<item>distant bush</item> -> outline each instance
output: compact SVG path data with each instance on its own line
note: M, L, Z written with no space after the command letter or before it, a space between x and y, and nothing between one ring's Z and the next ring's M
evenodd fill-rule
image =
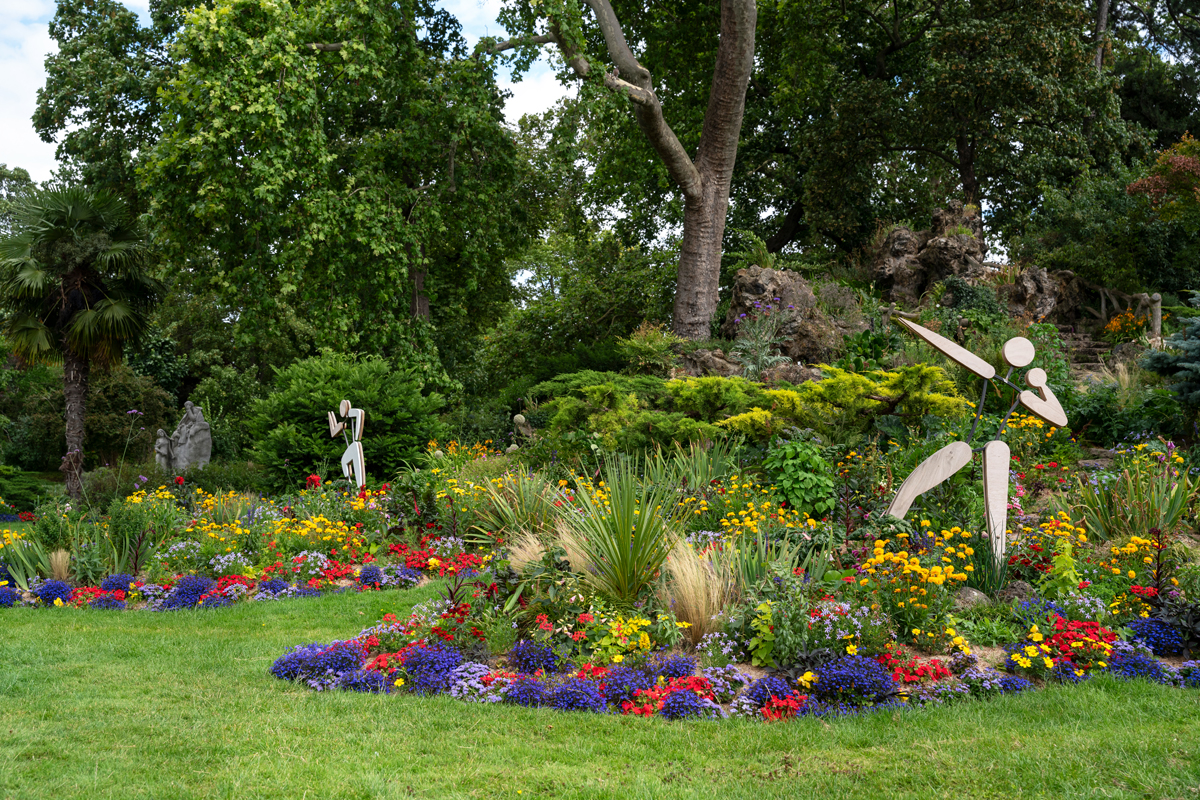
M365 432L362 441L368 473L378 478L389 476L405 462L416 459L430 440L442 437L444 430L436 415L444 401L439 394L422 395L422 384L413 372L393 369L384 359L376 357L358 358L327 352L295 363L277 373L271 393L257 402L248 426L254 445L253 456L277 487L287 485L309 473L340 474L340 459L346 448L341 437L330 438L327 422L328 411L336 411L343 398L366 411Z
M117 463L123 456L139 462L153 453L154 431L160 428L172 430L177 421L173 398L150 378L136 373L122 365L103 372L93 371L89 382L85 423L85 464L88 468ZM47 370L57 377L57 381L47 380L47 373L39 369L34 373L43 377L29 386L36 391L25 395L8 428L9 441L5 448L5 461L24 469L42 471L58 469L65 451L65 405L61 384L61 369ZM135 409L142 414L132 416L128 412Z

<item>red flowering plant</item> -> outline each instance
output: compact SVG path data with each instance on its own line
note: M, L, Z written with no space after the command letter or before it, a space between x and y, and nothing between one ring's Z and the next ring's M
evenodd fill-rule
M1092 669L1105 667L1117 634L1094 621L1068 620L1056 614L1045 632L1035 623L1023 639L1005 647L1007 655L1005 667L1013 672L1043 679L1058 677L1079 678Z
M626 715L651 716L662 711L666 700L672 693L690 691L703 700L715 701L711 683L707 678L699 676L687 676L667 680L660 677L656 686L646 689L640 689L634 695L633 699L621 703L622 713Z
M440 578L466 570L480 570L484 564L484 558L477 554L464 552L455 553L448 555L441 555L434 548L425 546L436 541L433 537L423 536L418 549L406 544L393 543L388 545L389 553L398 558L403 558L406 567L426 571L435 572Z
M936 682L952 676L951 670L937 658L922 662L915 658L905 661L892 652L885 652L876 656L876 661L890 671L893 682L899 684L920 684Z
M407 619L399 619L393 614L387 614L371 632L378 640L376 647L382 652L398 652L407 647L422 644L437 644L465 651L477 648L487 640L486 623L483 618L488 607L487 588L482 581L469 582L461 575L451 579L440 596L415 606Z
M778 721L796 717L804 707L808 696L792 694L782 698L772 695L761 710L764 720L769 721Z

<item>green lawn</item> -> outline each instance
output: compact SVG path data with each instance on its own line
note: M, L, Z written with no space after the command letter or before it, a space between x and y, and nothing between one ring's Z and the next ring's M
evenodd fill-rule
M26 609L0 610L0 798L74 798L382 798L403 797L822 798L933 797L994 798L1195 798L1200 792L1200 693L1100 678L1088 685L936 710L888 713L831 722L808 720L772 725L739 721L684 723L462 704L446 699L310 692L275 680L266 672L274 658L296 643L350 637L385 611L401 613L433 589L242 605L211 611L161 613Z

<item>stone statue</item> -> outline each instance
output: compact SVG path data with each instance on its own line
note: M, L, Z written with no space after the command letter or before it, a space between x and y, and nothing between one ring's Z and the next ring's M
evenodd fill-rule
M165 472L169 472L173 471L172 457L171 453L172 447L170 438L168 438L164 430L160 429L157 432L157 437L154 448L156 464Z
M185 414L177 427L168 440L163 430L158 431L159 435L155 445L155 455L157 463L168 471L182 472L190 467L202 467L210 462L212 445L210 424L204 420L201 408L189 401L185 403Z

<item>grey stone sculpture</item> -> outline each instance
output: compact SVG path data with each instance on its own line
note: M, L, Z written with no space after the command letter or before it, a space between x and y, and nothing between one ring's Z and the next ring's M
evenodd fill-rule
M155 456L157 464L166 471L182 472L190 467L202 467L210 462L212 445L210 425L204 418L200 407L189 401L185 403L185 414L172 435L168 438L163 430L159 429L155 447Z

